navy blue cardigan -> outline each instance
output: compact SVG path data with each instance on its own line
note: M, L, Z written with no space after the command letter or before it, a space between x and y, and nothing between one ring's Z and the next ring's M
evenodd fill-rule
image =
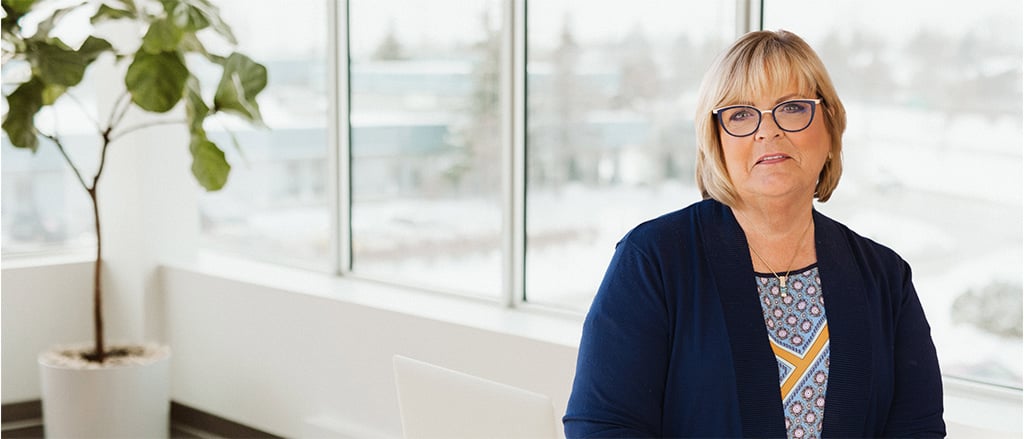
M710 199L637 226L619 244L584 324L573 388L564 422L566 437L786 437L776 358L769 344L745 236L728 206ZM815 211L815 245L830 334L830 366L822 435L828 437L916 437L945 435L941 379L930 329L913 286L909 266L897 254Z

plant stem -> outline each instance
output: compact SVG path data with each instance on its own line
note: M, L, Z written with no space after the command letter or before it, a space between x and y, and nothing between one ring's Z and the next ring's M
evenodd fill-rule
M39 134L48 139L54 143L65 160L76 176L83 189L89 192L90 188L82 176L80 172L68 155L59 137L49 134L41 133Z
M86 116L93 124L96 128L98 132L102 133L103 128L101 126L98 120L91 115L87 110L87 107L76 97L70 92L63 94L77 104L82 114Z
M101 281L102 271L102 241L97 193L97 188L94 182L94 187L88 191L92 203L96 238L96 256L94 267L93 317L94 323L95 345L95 361L102 363L105 361L106 353L104 342L104 327L102 307L102 285ZM99 173L94 181L98 181Z
M101 282L102 270L102 240L98 198L98 184L104 170L109 147L113 140L111 136L114 126L110 126L101 133L103 141L99 166L93 179L92 187L88 190L93 207L95 230L97 244L94 271L94 313L95 351L95 362L104 363L107 353L105 348L104 325L102 306L102 286Z
M112 127L116 125L124 115L130 105L125 105L125 99L129 97L129 93L125 89L115 102L111 109L110 115L107 126Z
M93 313L95 341L95 352L90 361L104 362L106 355L104 343L104 334L102 308L102 239L97 192L99 178L101 174L106 156L107 148L111 142L109 134L112 129L108 129L101 133L104 141L102 149L100 166L93 179L92 186L88 185L77 167L71 159L58 136L43 133L39 133L54 143L67 163L74 173L82 187L89 195L93 210L94 222L94 229L96 236L96 257L94 263L93 288Z
M98 182L105 166L107 156L108 148L112 142L111 133L114 127L109 127L101 133L103 144L101 148L101 156L99 165L93 180L92 189L95 191L98 187Z
M127 128L113 135L110 140L112 142L132 132L155 126L177 124L185 123L188 121L183 119L181 120L171 120L155 121L143 123Z
M109 126L111 129L117 125L122 121L128 111L131 107L131 103L130 96L126 90L119 98L111 114L111 118ZM116 108L120 104L120 109Z

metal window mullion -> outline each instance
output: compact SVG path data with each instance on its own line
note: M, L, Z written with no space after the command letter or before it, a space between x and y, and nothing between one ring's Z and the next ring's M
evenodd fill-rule
M509 45L511 50L510 59L511 98L509 105L511 130L509 137L512 147L511 161L510 165L512 170L511 210L513 227L511 236L513 243L509 256L511 260L513 305L519 305L526 301L525 288L526 218L526 86L527 75L526 64L526 35L527 25L526 16L527 0L511 0L512 31Z
M736 28L737 38L751 31L763 29L763 0L736 0Z
M332 268L336 274L343 275L351 272L351 157L349 112L350 80L349 63L348 0L326 0L328 15L328 81L327 90L329 98L328 125L328 164L331 182L329 199L330 221L330 240Z
M519 21L516 15L517 0L504 0L502 4L501 49L499 62L501 67L500 83L501 97L499 105L501 106L502 188L502 284L500 302L505 307L515 307L521 300L521 283L522 264L516 255L521 253L517 237L522 222L517 199L521 191L517 189L518 171L516 136L516 83L518 82L515 37L521 33L517 28Z
M764 0L749 0L751 4L751 12L749 25L748 29L751 31L758 30L764 30Z

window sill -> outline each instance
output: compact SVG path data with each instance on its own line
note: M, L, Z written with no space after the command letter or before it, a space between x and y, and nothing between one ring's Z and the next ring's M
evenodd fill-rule
M95 248L90 249L82 249L53 252L44 252L27 254L9 255L5 255L2 259L2 264L4 269L19 269L43 267L54 267L64 265L71 265L87 263L91 263L95 261Z
M582 315L528 305L515 308L502 307L497 301L425 291L352 276L338 276L260 262L205 251L192 264L168 264L165 268L185 270L209 276L301 294L342 301L353 304L435 320L574 348L578 347L582 329Z
M1019 437L1022 430L1022 389L1015 389L977 382L949 376L943 376L945 420L947 424L947 433L949 437Z

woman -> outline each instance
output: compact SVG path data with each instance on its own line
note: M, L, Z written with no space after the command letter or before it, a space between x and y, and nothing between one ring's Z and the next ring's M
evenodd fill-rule
M901 437L944 436L941 379L929 327L911 281L910 267L897 254L813 210L813 198L826 202L839 182L845 110L820 59L802 39L792 33L760 31L744 35L717 60L702 82L697 109L697 184L706 200L637 226L620 241L585 322L573 389L564 421L566 437Z

